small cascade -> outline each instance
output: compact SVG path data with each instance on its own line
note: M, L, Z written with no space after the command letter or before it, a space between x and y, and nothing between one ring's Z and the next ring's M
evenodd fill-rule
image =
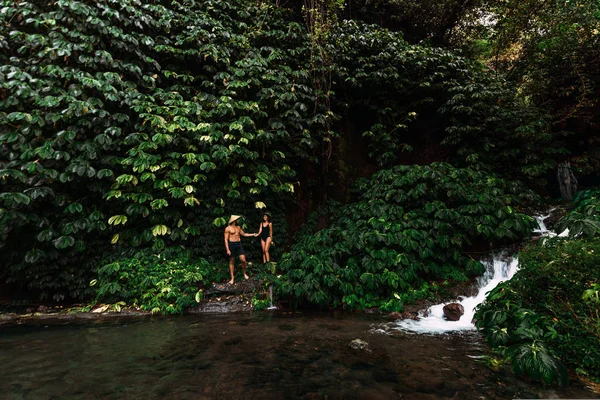
M277 308L273 303L273 286L271 285L270 284L269 289L270 303L270 307L266 308L269 310L277 309Z
M421 312L418 320L404 320L394 323L393 329L417 333L435 334L454 331L474 330L475 326L472 322L476 307L484 301L489 291L495 288L500 282L511 279L518 269L518 259L510 253L500 252L491 257L491 259L481 261L486 268L485 273L477 279L477 285L478 291L476 295L471 297L461 297L458 302L464 307L465 312L458 321L449 321L444 318L443 307L447 304L454 303L455 301L439 304L431 307L425 312ZM535 216L539 227L533 233L540 236L556 236L546 228L544 221L551 214Z

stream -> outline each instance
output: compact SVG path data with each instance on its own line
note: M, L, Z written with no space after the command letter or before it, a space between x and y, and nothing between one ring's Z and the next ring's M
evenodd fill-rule
M590 398L596 397L576 383L567 388L543 389L516 379L508 370L494 372L478 361L488 351L479 335L473 331L436 335L416 335L382 327L389 326L382 315L339 313L295 313L277 311L267 312L140 318L78 323L57 320L39 325L0 327L0 361L2 376L0 383L0 399L269 399L292 398L321 399L441 399ZM358 338L369 344L364 348L352 348L349 343Z

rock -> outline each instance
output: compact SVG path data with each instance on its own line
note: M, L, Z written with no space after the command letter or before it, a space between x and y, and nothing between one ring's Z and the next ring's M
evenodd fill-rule
M402 314L404 318L404 319L419 320L419 314L416 312L409 312L407 311L403 313Z
M262 284L259 280L252 276L249 280L238 280L232 285L225 283L213 283L213 285L205 290L205 296L218 295L234 295L250 293L254 291L258 291L262 288Z
M443 312L446 319L450 321L458 321L464 313L464 308L461 304L457 303L452 303L445 305L443 308Z
M196 307L186 310L191 313L226 313L233 312L250 311L252 308L249 298L241 295L232 295L228 296L224 296L217 298L208 298Z
M404 318L402 313L397 312L393 312L389 314L388 315L388 319L392 321L399 320Z
M397 312L393 312L388 315L388 319L392 321L407 319L415 320L419 320L418 312L412 311L406 311L402 313Z
M357 350L362 350L367 352L371 352L371 350L368 342L362 340L358 338L350 342L349 346L354 349Z
M49 312L50 310L50 308L46 306L42 305L40 305L37 310L38 312L42 313Z

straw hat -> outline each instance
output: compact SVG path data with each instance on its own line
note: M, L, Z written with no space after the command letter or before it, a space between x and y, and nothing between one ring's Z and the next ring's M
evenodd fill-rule
M237 215L231 215L229 222L229 224L231 224L237 220L241 218L241 216Z

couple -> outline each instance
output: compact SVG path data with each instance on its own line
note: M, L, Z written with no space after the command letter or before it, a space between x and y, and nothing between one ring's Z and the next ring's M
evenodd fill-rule
M224 238L225 246L229 260L229 266L231 277L229 284L234 284L234 262L236 256L240 258L245 280L249 278L246 272L247 262L241 240L241 236L248 237L255 237L260 236L263 256L263 263L270 262L269 248L272 241L272 225L270 213L265 212L262 216L262 221L259 227L258 233L250 234L243 231L237 222L241 216L235 215L231 215L228 226L225 229Z

